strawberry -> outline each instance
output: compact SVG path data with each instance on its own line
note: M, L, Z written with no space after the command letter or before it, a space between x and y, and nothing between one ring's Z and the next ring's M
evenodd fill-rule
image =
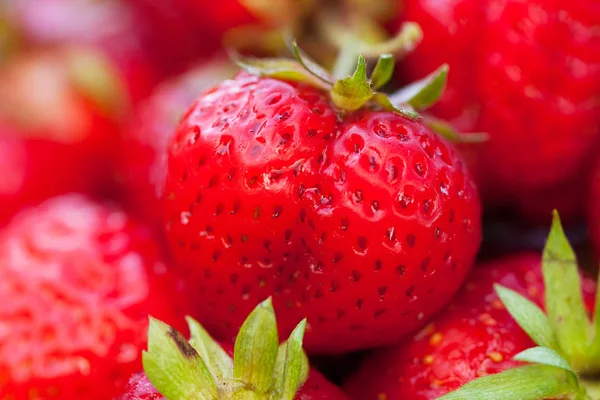
M237 398L299 400L346 400L346 396L338 387L329 382L317 371L309 368L308 361L301 347L306 321L302 321L294 331L287 342L278 347L277 328L271 300L267 299L250 314L239 332L234 349L225 350L228 346L221 347L196 320L188 318L189 329L192 334L189 343L175 329L151 319L149 333L149 350L144 353L144 365L147 375L139 373L131 377L128 388L119 400L154 400L184 398L186 393L201 393L204 399L224 399ZM155 382L160 391L151 383Z
M417 113L394 107L385 95L373 92L391 75L392 58L384 55L367 81L365 60L360 56L355 75L336 81L325 71L303 57L296 46L300 60L238 60L246 69L262 76L242 73L203 94L186 114L170 143L166 186L167 234L173 257L193 278L200 297L195 316L219 337L231 338L251 308L272 294L282 333L287 335L304 315L308 320L306 347L310 353L337 353L391 343L404 334L420 326L450 299L468 272L480 242L480 209L476 189L457 151L420 122ZM395 95L394 100L420 106L441 90L446 71L443 67L426 83Z
M590 184L590 191L588 209L588 225L592 242L596 251L596 253L600 258L600 157L599 157L593 170L592 177Z
M552 229L542 257L534 253L523 253L491 261L475 269L464 287L445 310L432 320L428 326L413 337L397 344L393 347L379 350L367 357L357 373L348 379L345 388L351 398L363 400L387 399L502 399L511 400L560 398L589 399L585 393L586 382L578 383L576 373L583 376L594 371L598 363L598 339L593 336L595 331L588 319L588 313L594 310L595 282L587 277L579 278L574 255L561 228L559 218L555 216ZM547 315L540 309L543 305L546 309Z
M566 2L554 0L498 0L492 1L460 0L427 1L423 0L402 1L404 8L403 20L420 23L424 33L423 43L403 62L405 76L409 79L421 77L423 72L446 61L452 70L447 90L432 112L453 122L455 126L464 131L488 132L490 140L467 151L474 152L473 170L484 200L491 206L508 206L520 211L524 218L529 218L528 210L542 208L546 211L556 207L582 211L582 196L577 196L585 187L585 168L600 138L598 119L600 108L596 95L600 89L600 37L593 32L600 15L600 3L581 0ZM571 190L568 203L563 200L565 186ZM580 186L570 189L569 183L578 181Z
M0 330L0 399L111 399L123 389L129 376L141 367L140 351L145 345L148 312L169 321L179 321L181 316L172 301L181 295L162 257L160 246L153 238L149 229L139 225L118 208L97 204L82 196L72 194L50 199L37 207L22 211L0 234L0 319L4 328Z
M167 144L182 115L200 94L223 79L233 76L234 72L230 62L220 59L216 59L210 62L204 63L160 85L146 101L138 107L130 127L125 133L120 160L121 164L121 179L124 184L125 200L132 210L144 217L148 221L162 221L160 213L161 207L160 200L166 174L166 156Z
M179 55L180 47L166 42L163 34L150 25L146 16L140 13L128 1L116 0L97 1L91 0L14 0L4 5L15 29L22 39L21 47L80 46L99 53L109 62L118 73L131 100L136 102L146 97L154 86L169 72L180 69L190 59Z
M0 96L3 100L0 104L0 143L6 175L0 191L0 223L24 205L36 203L48 197L71 191L93 192L106 191L111 187L112 165L116 160L115 149L119 142L119 129L122 123L125 100L119 96L119 83L108 66L94 53L72 47L43 52L27 53L10 60L0 68Z

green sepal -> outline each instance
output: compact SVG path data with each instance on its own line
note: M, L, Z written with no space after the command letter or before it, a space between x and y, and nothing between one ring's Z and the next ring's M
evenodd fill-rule
M106 115L110 117L119 118L126 114L129 106L129 101L125 87L123 82L120 78L118 73L106 58L95 52L80 48L73 48L67 54L67 65L69 77L74 86L81 94L89 99L94 104Z
M392 54L382 54L379 58L375 67L371 75L370 79L372 83L372 88L376 90L382 87L388 83L391 78L393 74L394 68L394 60Z
M518 324L531 338L537 344L560 352L560 349L552 327L547 317L542 310L538 306L516 292L496 283L493 287L508 311Z
M142 359L144 370L150 381L167 400L213 400L218 398L218 389L214 378L205 364L194 348L186 341L180 333L166 324L150 317L148 332L148 350L142 353Z
M542 257L542 266L545 288L545 304L549 322L555 333L561 352L575 370L584 370L588 356L587 352L591 341L591 328L582 297L580 276L578 271L576 257L563 231L558 213L554 210L552 225Z
M366 57L371 58L377 57L383 54L393 54L397 57L411 52L422 40L423 36L423 32L419 24L412 22L405 22L391 39L377 43L361 41L360 38L356 38L358 51Z
M304 67L297 60L278 58L259 58L242 56L232 51L229 52L231 59L241 68L253 75L303 83L328 91L331 87L320 79L317 79L315 75Z
M296 40L292 40L292 51L297 61L311 74L316 78L326 84L326 88L330 88L334 80L330 73L300 49L298 45Z
M514 360L519 361L539 364L561 368L574 374L576 374L565 359L558 353L554 350L546 347L539 346L524 350L513 357Z
M345 111L354 111L359 109L365 105L375 94L371 87L371 82L367 79L366 64L366 60L361 54L358 58L356 70L352 76L342 79L336 81L331 91L331 97L334 104L339 108Z
M286 343L283 370L283 375L281 385L282 400L293 400L297 391L305 382L308 376L308 360L302 348L302 343L307 321L304 318L297 326L291 334Z
M212 375L219 381L233 378L233 360L221 346L210 335L197 321L190 317L186 317L191 336L189 341L190 345L194 348L205 363Z
M478 132L460 133L448 122L434 117L430 115L422 115L423 123L428 126L431 130L453 143L465 143L480 144L489 140L489 135L486 133Z
M434 104L439 98L445 89L447 78L449 68L447 64L444 64L435 71L420 80L413 82L399 90L390 96L391 102L396 105L409 104L417 111L425 110Z
M579 387L576 377L571 373L561 368L535 364L509 369L499 373L481 377L466 384L454 391L442 396L437 400L523 400L564 399L575 399L579 400L588 399L583 388Z
M234 378L240 381L258 393L266 393L271 388L279 344L276 320L270 297L257 306L250 314L242 326L235 341L234 352Z
M412 120L416 120L420 118L420 115L412 110L409 106L400 108L391 103L387 95L383 93L378 92L373 95L372 100L380 106L383 110L388 111L395 112L407 118Z

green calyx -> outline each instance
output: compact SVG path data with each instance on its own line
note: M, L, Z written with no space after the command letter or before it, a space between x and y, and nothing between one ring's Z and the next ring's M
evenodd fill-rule
M113 118L119 118L126 114L129 104L129 99L127 95L127 91L118 73L110 62L98 53L81 48L73 48L68 51L66 55L67 61L66 65L71 81L75 88L82 95L86 97L102 111L107 116Z
M464 399L540 400L554 398L584 400L600 400L600 384L597 379L600 374L600 322L599 291L597 291L595 313L590 320L583 299L576 257L563 231L558 213L554 211L552 226L542 257L542 270L545 288L545 312L534 303L514 291L500 285L495 285L495 290L512 317L537 345L518 354L513 358L528 364L521 367L510 369L497 374L479 378L440 398L445 400Z
M235 343L233 360L199 323L191 318L186 318L191 334L190 341L185 340L181 334L169 326L155 319L150 319L148 338L148 350L142 354L144 370L151 382L167 400L214 400L227 399L250 400L292 400L307 378L309 369L308 359L302 348L302 342L307 320L301 321L284 344L279 345L276 320L270 297L255 308L241 327Z
M448 67L444 65L436 71L417 83L413 84L391 96L377 91L391 80L394 68L394 63L392 55L387 53L380 55L378 61L369 76L366 58L361 54L356 54L356 46L351 42L340 52L340 58L336 64L334 75L319 65L301 50L294 41L291 48L295 58L291 59L270 58L262 59L241 56L237 54L232 55L235 62L242 68L251 74L307 84L328 92L332 103L341 113L349 113L365 107L372 107L395 112L411 119L419 118L418 111L428 108L437 100L442 93L447 79ZM348 75L347 69L348 60L354 60L354 72Z

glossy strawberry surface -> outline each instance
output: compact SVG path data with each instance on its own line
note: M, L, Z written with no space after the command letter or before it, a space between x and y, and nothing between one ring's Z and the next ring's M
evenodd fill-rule
M148 313L175 323L183 319L171 297L183 297L177 289L161 253L161 247L155 240L150 230L134 222L120 209L95 203L79 195L72 194L51 199L37 207L22 211L0 234L0 373L0 399L110 399L122 391L130 375L141 368L141 351L146 345L146 328Z
M182 121L170 144L166 190L167 234L174 259L192 274L200 299L195 315L212 333L231 338L250 309L271 294L283 337L304 317L309 317L305 345L309 352L332 353L383 345L418 327L449 300L469 271L480 242L480 209L475 187L456 151L420 123L390 112L362 111L343 117L332 108L324 93L308 86L242 74L201 96Z
M423 400L435 399L481 376L497 373L519 364L511 359L516 354L535 345L510 315L494 291L493 284L498 283L520 293L541 306L544 302L544 284L541 272L541 257L535 253L523 253L488 262L475 268L465 285L446 309L439 314L422 331L392 347L379 350L368 356L356 374L348 378L345 389L350 397L357 400L402 400L406 399ZM595 292L595 282L586 277L583 281L583 288L588 309L592 311Z
M163 205L161 203L166 175L167 154L167 145L182 116L199 95L222 80L234 75L232 64L228 61L220 58L202 64L177 77L171 79L160 85L146 101L137 109L134 117L124 135L124 139L120 160L120 176L125 192L125 202L133 212L144 217L148 221L155 222L162 221L161 214Z
M315 370L311 370L307 381L295 396L294 400L345 400L348 398L341 389L331 383L321 374ZM139 373L132 376L130 380L126 391L118 400L163 400L165 399L153 386L144 373Z
M595 33L595 26L600 18L600 3L585 0L563 1L475 0L411 0L404 3L404 20L419 22L424 32L424 40L402 65L408 79L420 78L443 62L450 63L449 85L441 101L432 109L434 113L451 121L459 128L467 132L487 132L491 139L475 150L473 169L483 196L488 204L515 207L528 219L528 210L560 208L583 210L582 198L576 194L584 189L586 166L599 140L600 103L597 96L600 89L600 36ZM571 190L567 205L561 198L565 186L574 181L580 182L580 186ZM548 196L539 196L540 191Z

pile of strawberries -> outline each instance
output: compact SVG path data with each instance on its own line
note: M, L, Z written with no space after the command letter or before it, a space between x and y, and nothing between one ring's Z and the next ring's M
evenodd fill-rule
M595 280L600 254L600 3L593 0L271 0L11 0L0 3L0 400L197 400L250 399L261 400L600 399L600 318Z

